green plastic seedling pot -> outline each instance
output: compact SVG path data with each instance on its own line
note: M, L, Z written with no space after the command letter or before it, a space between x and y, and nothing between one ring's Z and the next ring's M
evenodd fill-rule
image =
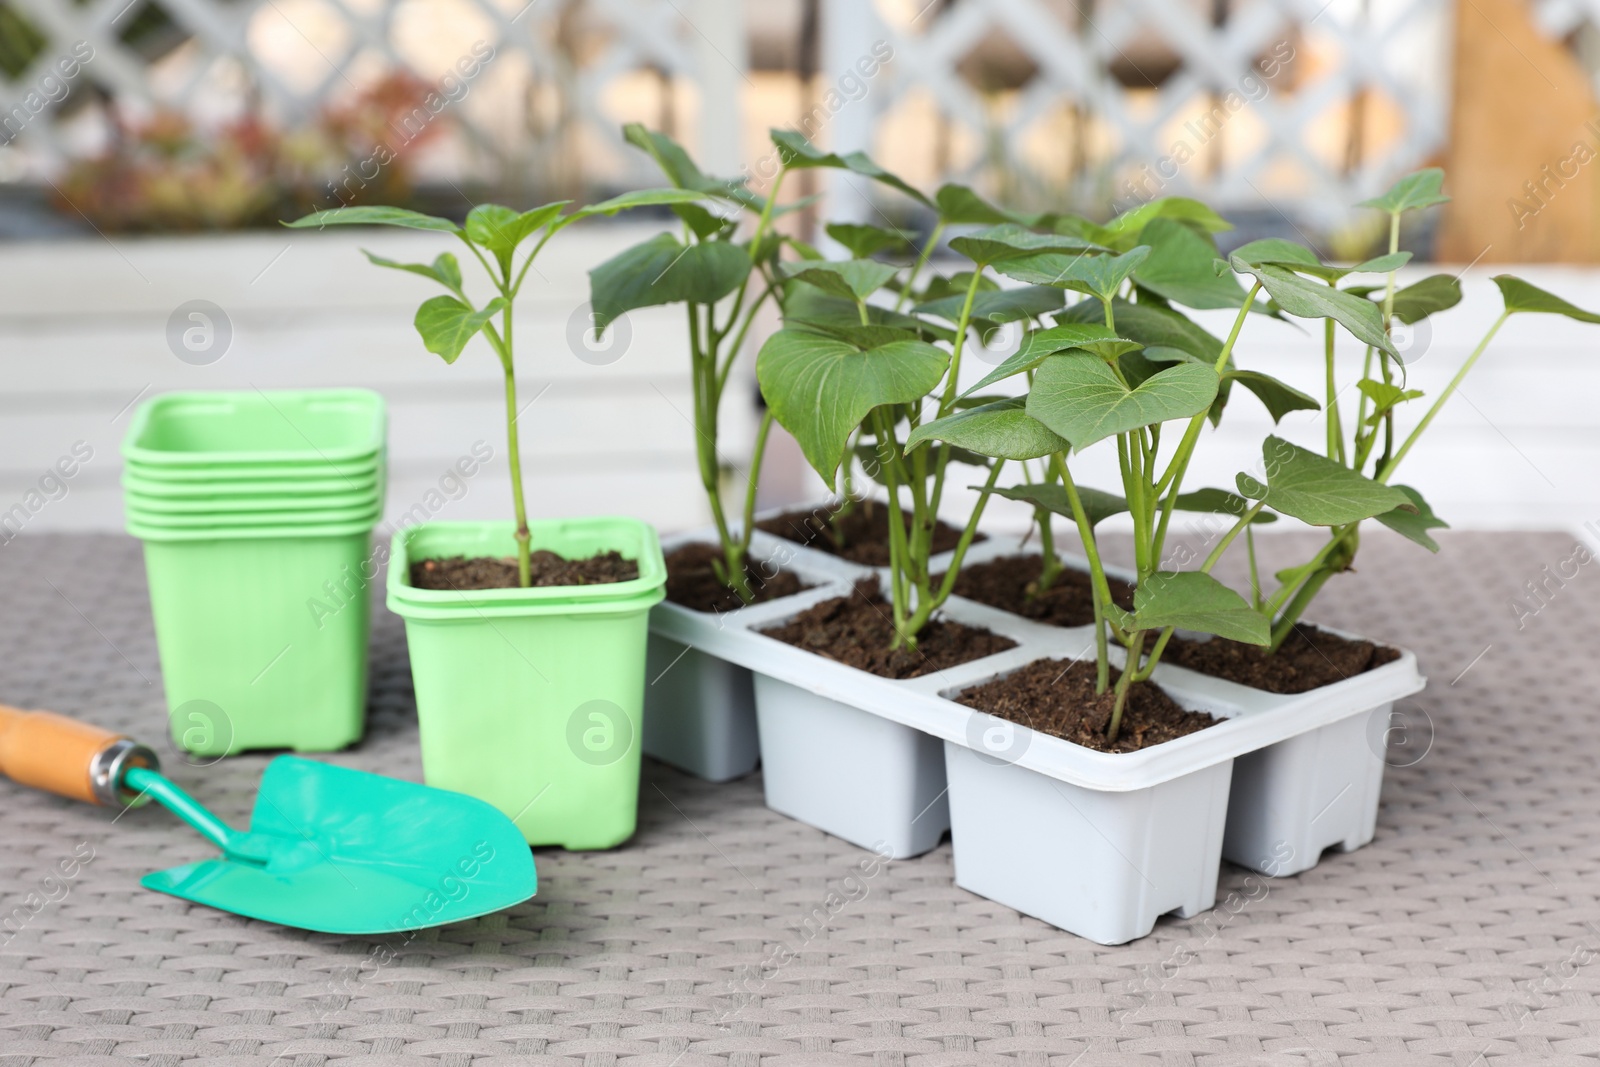
M199 756L215 757L252 749L339 750L361 739L364 724L370 603L366 588L378 565L371 555L371 522L341 533L309 526L297 536L220 536L214 531L188 531L193 537L173 536L167 531L143 529L131 521L128 530L143 538L148 584L173 739L180 747Z
M164 482L143 477L125 470L121 480L124 491L143 497L177 503L199 502L246 506L263 499L290 498L301 500L312 498L338 498L369 493L384 482L381 471L377 470L357 478L284 478L251 482Z
M509 815L530 844L581 850L611 848L627 840L636 828L648 613L664 596L665 566L654 529L631 518L597 518L531 523L532 545L572 558L612 548L640 563L640 579L607 585L476 591L468 595L413 589L408 580L410 560L453 556L514 555L512 523L424 523L398 532L392 540L387 605L405 620L418 713L424 775L428 784L477 796Z
M281 492L290 487L281 483L304 484L331 482L346 488L375 480L382 481L385 468L385 456L381 451L376 457L359 462L330 463L319 460L310 463L288 464L256 464L250 463L212 464L196 467L162 466L156 467L125 461L124 476L175 491L183 491L190 487L196 492L235 491L248 492L262 486L273 492Z
M302 466L314 473L317 466L371 462L384 445L385 416L382 398L372 391L346 389L297 391L177 392L154 397L137 409L122 449L123 459L138 466L202 469L243 464Z
M168 502L125 491L124 500L126 512L144 522L159 524L172 523L188 525L214 522L225 525L252 524L282 524L288 522L306 522L319 523L352 521L365 517L375 520L382 510L381 495L375 490L361 498L326 501L315 499L296 501L281 498L271 507L236 507L195 502Z

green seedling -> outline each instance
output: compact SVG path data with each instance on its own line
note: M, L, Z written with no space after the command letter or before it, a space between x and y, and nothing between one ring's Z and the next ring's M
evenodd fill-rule
M1414 487L1390 484L1400 465L1512 315L1523 313L1558 314L1581 322L1600 323L1600 317L1508 274L1494 277L1504 309L1407 436L1397 437L1398 415L1425 394L1406 385L1406 365L1390 341L1396 322L1410 327L1458 305L1462 296L1458 278L1438 273L1397 289L1397 272L1411 257L1399 249L1402 221L1408 214L1446 203L1443 171L1432 168L1403 177L1387 193L1360 206L1384 212L1389 220L1387 253L1352 267L1331 266L1306 247L1283 240L1256 241L1237 249L1230 260L1235 270L1256 278L1283 311L1302 317L1323 319L1325 455L1293 456L1292 470L1278 470L1280 459L1291 455L1284 442L1268 441L1264 454L1266 482L1240 474L1240 491L1280 512L1329 529L1328 539L1307 562L1277 573L1278 588L1257 605L1272 617L1271 648L1281 646L1330 577L1351 569L1359 547L1361 522L1369 517L1429 550L1439 550L1429 531L1446 526ZM1355 413L1348 430L1340 400L1348 391L1337 382L1334 353L1336 330L1339 325L1366 345L1361 378L1356 382ZM1369 503L1342 516L1329 512L1321 501L1337 492ZM1314 469L1318 472L1314 482L1284 485ZM1384 274L1382 286L1363 282L1360 275ZM1386 510L1371 510L1380 502L1394 505Z
M287 224L295 228L320 228L336 225L377 225L450 234L463 243L486 273L496 294L480 305L467 294L459 260L453 252L442 252L430 263L401 263L365 251L372 264L417 275L438 283L447 293L422 302L413 322L427 350L453 365L471 340L482 333L500 362L504 378L507 437L516 525L517 561L520 587L530 585L530 537L521 469L513 337L513 304L537 255L557 232L583 219L651 205L692 206L706 194L682 189L660 189L634 192L564 213L572 201L557 201L522 212L496 204L474 206L463 223L395 207L366 206L326 209Z

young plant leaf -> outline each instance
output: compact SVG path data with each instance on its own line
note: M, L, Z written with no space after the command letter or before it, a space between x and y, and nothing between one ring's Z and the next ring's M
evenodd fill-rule
M436 296L426 301L419 307L414 319L414 325L428 350L442 357L448 365L455 362L470 339L482 330L485 324L505 308L505 300L498 296L479 310L453 296Z
M1255 500L1263 499L1275 510L1312 525L1325 526L1344 525L1412 504L1410 499L1397 488L1370 479L1338 463L1272 435L1262 446L1267 480L1265 485L1249 474L1241 473L1236 477L1240 494Z
M459 226L449 220L401 208L376 206L356 206L336 208L319 211L286 224L290 228L319 228L331 225L380 225L452 233L461 233Z
M1027 286L978 292L974 298L970 317L998 324L1046 315L1060 309L1065 301L1061 290L1043 286ZM948 295L919 305L913 309L920 314L929 314L957 324L965 301L965 293Z
M1025 412L1025 397L1014 397L967 409L924 424L913 430L906 442L907 451L925 442L940 441L963 448L983 456L1011 460L1032 459L1068 450L1068 443Z
M1025 483L1010 487L993 489L994 494L1010 499L1024 502L1071 520L1075 519L1065 487L1058 484ZM1126 500L1119 495L1084 486L1077 486L1076 489L1086 517L1092 529L1105 519L1128 510Z
M1239 518L1254 505L1250 501L1229 491L1215 488L1203 488L1186 493L1179 494L1174 501L1175 510L1190 512L1226 514ZM1261 510L1251 520L1251 524L1264 524L1277 521L1277 515Z
M785 277L805 282L833 295L855 300L863 300L882 287L899 273L900 267L868 259L857 259L842 261L806 261L783 263L780 270Z
M719 179L704 174L684 149L669 137L650 130L638 123L627 123L623 128L624 139L651 156L668 180L676 187L700 192L739 203L754 210L761 210L765 204L764 199L748 191L743 184L743 179Z
M1420 390L1406 390L1393 384L1371 379L1363 379L1356 384L1359 390L1374 402L1374 410L1366 422L1376 425L1389 410L1403 402L1422 397L1424 393Z
M1358 339L1399 359L1384 329L1381 312L1371 301L1321 283L1309 281L1288 269L1269 264L1251 265L1235 255L1230 262L1236 271L1253 275L1258 279L1278 307L1289 314L1305 318L1333 318Z
M1069 353L1050 357L1039 366L1027 401L1026 412L1072 443L1075 452L1120 433L1174 419L1188 418L1207 409L1216 395L1219 378L1213 369L1198 363L1177 363L1130 389L1108 363L1087 354Z
M1406 212L1449 202L1450 198L1441 192L1445 172L1439 168L1429 168L1402 177L1382 196L1361 202L1358 206L1371 208L1395 214L1401 214Z
M1268 238L1247 243L1234 251L1233 255L1252 265L1268 264L1285 267L1298 273L1310 275L1330 283L1353 273L1385 273L1405 265L1411 258L1411 252L1401 252L1380 256L1352 266L1339 266L1322 263L1315 253L1299 244L1279 238Z
M496 259L506 276L510 277L512 256L518 240L518 212L498 204L482 204L474 207L469 211L463 228L468 241L490 252Z
M826 226L827 234L851 252L855 259L867 259L880 252L890 252L896 254L908 254L914 250L910 236L903 232L896 232L870 225L842 223L831 223Z
M1155 349L1176 349L1201 362L1214 366L1222 351L1223 342L1180 313L1172 310L1117 300L1113 302L1113 314L1118 334L1142 345L1147 351ZM1095 300L1083 300L1056 317L1058 322L1104 323L1104 308Z
M1433 552L1440 551L1437 542L1427 533L1430 529L1449 528L1447 523L1437 517L1421 495L1413 488L1403 485L1394 486L1408 497L1411 508L1399 508L1376 515L1374 519L1396 532Z
M595 216L614 216L622 211L647 206L696 204L705 201L708 194L702 190L672 188L639 190L630 192L578 209L560 220L561 227Z
M892 187L930 208L935 207L924 194L898 177L885 170L859 150L842 155L818 149L798 131L771 129L770 134L771 140L778 149L783 165L789 169L822 168L844 169Z
M968 396L997 382L1035 368L1049 356L1072 349L1079 349L1109 360L1138 348L1137 344L1120 337L1103 326L1070 323L1033 331L1025 335L1017 351L961 395Z
M1281 238L1265 238L1248 242L1233 251L1231 255L1250 265L1273 264L1287 266L1296 269L1303 267L1319 267L1322 263L1316 254L1301 244Z
M1600 323L1600 315L1580 308L1555 295L1510 275L1500 275L1492 279L1501 291L1507 312L1547 313L1556 314L1587 323Z
M1073 256L1062 253L1040 253L997 262L992 266L1000 273L1024 282L1075 290L1103 300L1110 300L1150 253L1148 246L1139 246L1118 256L1081 254Z
M1255 395L1269 411L1275 424L1281 421L1283 416L1295 410L1320 410L1321 406L1316 399L1271 376L1259 372L1243 370L1233 370L1226 373L1226 378L1243 386Z
M919 341L898 341L865 350L840 340L786 327L773 334L762 347L757 357L757 375L761 391L777 421L795 437L808 461L831 489L852 434L870 412L879 405L912 403L924 397L944 378L950 355L933 345Z
M1142 243L1141 233L1155 219L1165 219L1191 223L1208 232L1214 233L1232 230L1233 226L1205 204L1193 199L1181 197L1168 197L1154 200L1123 213L1106 224L1106 230L1131 244Z
M451 252L440 253L431 264L407 264L381 257L363 248L363 253L374 265L413 273L433 280L459 294L462 286L462 276L457 258Z
M1463 297L1458 279L1451 276L1440 274L1430 276L1397 291L1394 296L1393 311L1396 318L1408 325L1413 324L1434 313L1446 310L1458 304ZM1380 291L1373 296L1374 302L1381 302L1382 296Z
M662 233L613 257L590 271L591 307L597 329L603 330L616 317L632 309L684 301L712 304L738 287L752 269L744 247L727 242L713 241L682 245L671 233Z
M1270 621L1235 592L1208 574L1197 571L1156 573L1138 583L1134 598L1134 625L1139 629L1151 630L1172 627L1209 634L1255 645L1268 645L1271 641Z
M939 188L935 194L934 203L941 221L948 225L995 225L1007 222L1019 221L1015 216L989 203L968 187L959 184L947 183Z
M1246 294L1233 274L1225 269L1219 274L1217 268L1222 265L1214 243L1183 223L1167 218L1154 218L1143 229L1139 240L1152 250L1132 276L1139 285L1170 301L1197 309L1237 308L1242 305Z
M1035 232L1015 222L1006 222L954 238L948 243L951 249L981 266L1042 252L1068 253L1075 255L1092 250L1096 247L1075 236Z

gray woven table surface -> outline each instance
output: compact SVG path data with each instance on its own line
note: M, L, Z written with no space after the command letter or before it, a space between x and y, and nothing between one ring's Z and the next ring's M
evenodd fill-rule
M1190 920L1163 919L1150 937L1122 947L1097 946L954 887L949 842L924 857L890 863L824 925L803 926L867 853L765 809L759 775L715 787L646 761L638 836L612 853L536 852L541 887L533 901L490 917L389 940L312 935L209 910L139 888L141 874L205 855L200 839L153 806L120 816L0 783L0 996L0 1064L338 1063L653 1065L1244 1063L1248 1064L1593 1062L1600 1054L1600 748L1599 565L1590 562L1534 606L1524 585L1572 556L1573 537L1559 534L1447 534L1439 558L1386 535L1368 537L1356 574L1330 584L1315 613L1320 620L1414 648L1431 682L1408 707L1412 746L1387 775L1375 842L1296 877L1261 884L1225 862L1217 910ZM138 544L112 535L28 535L0 548L0 702L65 711L150 740L171 753ZM414 709L400 621L379 608L375 616L370 734L357 749L327 757L341 764L419 780ZM199 768L168 754L173 776L227 819L243 822L266 757L246 756ZM746 1003L734 998L735 979L784 943L798 953ZM71 879L48 878L60 860L93 850ZM1309 542L1274 538L1265 551L1286 561Z

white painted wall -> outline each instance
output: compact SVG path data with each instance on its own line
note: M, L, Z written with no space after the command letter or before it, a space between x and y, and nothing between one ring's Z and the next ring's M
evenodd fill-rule
M480 338L451 366L424 349L410 322L418 302L442 291L428 280L370 266L358 248L403 261L429 260L453 245L469 278L479 267L446 235L399 232L283 232L241 236L70 241L0 247L0 512L24 497L44 471L81 439L95 456L69 483L67 495L37 512L27 529L118 529L121 524L118 449L135 401L169 390L365 386L381 391L390 405L388 517L408 510L480 438L494 447L496 458L436 518L510 517L510 494L505 462L503 382L498 362ZM578 359L568 345L568 323L588 302L587 269L650 233L650 227L591 225L551 243L525 285L516 316L523 454L531 514L539 517L608 512L639 514L667 528L698 524L706 514L694 461L682 309L652 309L631 313L632 343L616 362L596 366ZM172 309L192 299L208 299L226 311L235 333L227 355L205 367L182 362L169 348L166 331ZM729 396L731 455L737 456L752 433L751 407Z
M358 246L398 259L429 259L452 242L424 233L283 232L247 236L90 240L0 247L0 512L23 499L47 468L82 439L95 456L28 524L28 531L121 528L118 449L134 400L167 390L366 385L382 392L390 404L391 520L412 507L477 439L493 444L497 457L438 518L509 516L499 366L480 340L452 367L425 351L410 324L415 305L436 291L425 280L368 266ZM702 523L707 517L695 471L682 310L646 310L631 314L632 344L616 363L595 367L576 358L567 342L568 322L587 300L587 269L649 233L648 226L586 226L551 243L517 310L522 400L526 403L524 455L532 511L537 517L612 512L639 515L669 530ZM1484 528L1573 528L1600 515L1600 329L1549 316L1518 316L1509 323L1459 395L1403 467L1400 480L1418 487L1453 526ZM1467 273L1465 307L1442 319L1412 375L1412 385L1435 393L1448 379L1501 307L1487 268ZM1320 341L1290 325L1253 319L1240 346L1240 365L1268 371L1320 397ZM1209 432L1188 484L1227 486L1257 458L1250 445L1271 423L1254 398L1239 390L1221 431ZM165 324L174 307L198 297L225 309L236 331L228 354L208 367L185 364L168 349ZM1600 271L1533 266L1516 272L1585 306L1600 309ZM792 448L779 444L769 468L770 500L821 491ZM741 465L753 418L737 393L729 397L727 458ZM1294 415L1279 432L1309 446L1319 443L1312 415ZM1086 457L1079 464L1085 484L1113 487L1112 465ZM1022 511L1000 501L992 514L1002 522L1021 523ZM1353 383L1359 354L1350 343L1341 379ZM1224 333L1227 315L1212 315L1211 328Z

